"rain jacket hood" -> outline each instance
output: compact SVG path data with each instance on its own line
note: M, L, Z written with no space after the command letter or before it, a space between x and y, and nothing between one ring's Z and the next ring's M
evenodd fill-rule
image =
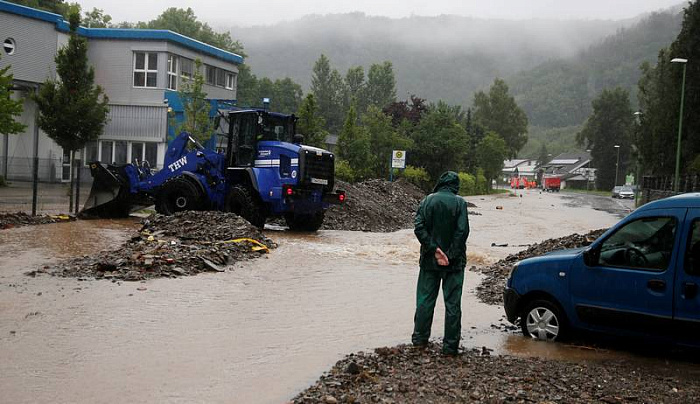
M447 171L441 175L436 184L432 192L437 192L443 190L448 190L454 194L458 194L460 185L460 182L458 174L452 171Z

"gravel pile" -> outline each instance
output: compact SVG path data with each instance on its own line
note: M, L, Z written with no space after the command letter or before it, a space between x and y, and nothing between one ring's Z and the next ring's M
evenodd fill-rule
M46 224L64 221L75 220L75 217L67 215L58 215L54 216L44 215L32 216L23 212L18 212L16 213L0 213L0 230L2 230L20 226Z
M255 258L275 247L275 244L247 221L232 213L187 211L177 213L173 216L153 215L143 221L141 230L116 250L103 252L96 255L73 259L27 274L33 276L39 273L49 273L54 276L135 281L152 278L191 275L206 271L224 271L226 267L239 261Z
M484 303L495 305L503 305L502 295L505 282L513 267L516 263L524 259L541 255L558 250L584 247L590 244L602 234L606 229L598 229L590 232L584 235L576 234L559 238L549 239L534 245L516 254L512 254L492 265L484 267L471 266L470 270L487 275L482 282L477 288L477 295Z
M401 179L393 182L376 179L372 179L360 183L352 184L336 180L336 188L346 191L347 199L344 205L332 205L326 213L323 228L329 230L343 230L373 232L391 232L403 229L413 228L415 213L421 201L427 195L421 189L410 183ZM469 211L469 215L481 215L477 212ZM468 202L469 207L477 207Z
M697 377L670 364L655 366L634 365L623 361L590 362L574 363L541 359L489 355L489 350L485 348L467 352L457 357L445 357L440 354L439 345L431 344L426 350L419 350L406 346L376 349L374 353L351 354L339 362L315 384L294 398L292 403L455 403L468 402L501 403L509 402L518 403L691 403L700 401L700 382Z
M389 232L412 227L415 213L420 202L425 195L423 191L409 182L402 180L392 182L376 179L372 179L360 183L352 184L336 180L336 188L346 191L347 198L345 204L331 206L326 213L322 229L376 232Z

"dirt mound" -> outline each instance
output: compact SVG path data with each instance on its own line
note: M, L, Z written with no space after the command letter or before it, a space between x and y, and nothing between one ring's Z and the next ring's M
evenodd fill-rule
M417 187L407 181L399 180L392 182L375 179L371 179L360 183L352 184L336 180L336 188L346 191L347 199L345 204L331 206L326 213L323 229L336 230L347 230L373 232L390 232L407 228L412 228L415 212L425 193Z
M46 224L64 221L75 220L75 217L67 215L60 215L52 216L46 215L32 216L23 212L19 212L15 213L0 213L0 230L21 226Z
M487 276L477 288L477 295L484 303L495 305L503 305L502 295L506 280L515 264L524 259L541 255L558 250L584 247L590 244L601 235L607 229L598 229L590 232L584 235L576 234L559 238L549 239L537 244L531 246L525 250L518 253L510 255L494 264L486 267L471 267L472 271L484 273Z
M56 276L69 277L90 277L132 281L160 277L174 277L195 274L206 271L224 271L227 266L239 261L258 257L277 245L264 236L260 230L235 214L218 212L199 212L189 211L178 213L172 216L153 215L143 221L142 229L117 250L103 252L97 255L69 260L28 274L49 273Z
M486 348L472 350L458 357L445 357L440 354L439 345L431 344L423 351L407 346L376 349L374 353L351 354L339 362L315 384L295 397L292 403L445 403L468 402L503 403L552 403L556 402L579 403L603 402L608 403L637 402L655 402L684 403L697 402L700 395L700 384L698 380L671 365L652 367L621 361L612 361L583 363L503 356L491 356Z

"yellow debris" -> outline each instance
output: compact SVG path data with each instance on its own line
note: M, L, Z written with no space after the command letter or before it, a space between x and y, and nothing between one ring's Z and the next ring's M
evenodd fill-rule
M235 239L224 241L223 244L236 243L249 242L254 245L251 248L252 251L263 251L267 253L269 253L269 249L268 247L257 240L249 238L237 238L239 239Z

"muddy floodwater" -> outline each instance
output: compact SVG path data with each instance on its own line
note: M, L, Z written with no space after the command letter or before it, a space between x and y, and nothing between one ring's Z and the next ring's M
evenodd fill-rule
M45 275L30 277L23 274L60 259L118 247L138 226L135 220L116 221L83 221L12 229L0 232L0 402L16 403L120 403L171 402L282 403L317 379L319 375L347 353L410 341L419 246L410 229L388 234L330 231L304 235L271 228L265 232L281 246L264 258L235 265L230 271L173 279L158 279L135 283L55 278ZM468 243L470 265L489 263L525 248L521 245L613 225L621 213L595 210L581 200L572 201L560 195L526 191L519 197L495 196L468 198L482 215L470 217L471 233ZM502 307L481 304L473 294L480 277L469 271L463 299L463 346L488 347L499 353L546 356L556 359L593 359L622 354L590 351L557 344L535 343L497 329L504 320ZM435 314L434 337L441 337L444 311L440 301ZM491 243L510 245L506 247L491 247Z

